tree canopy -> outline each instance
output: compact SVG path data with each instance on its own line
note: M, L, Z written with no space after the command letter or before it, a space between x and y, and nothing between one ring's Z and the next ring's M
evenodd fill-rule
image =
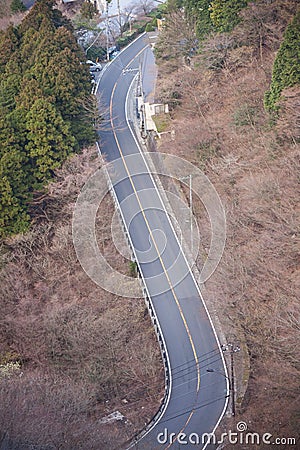
M23 0L12 0L11 5L11 11L14 13L18 12L22 12L26 10L26 8L22 1Z
M73 152L92 142L94 135L91 114L85 106L90 98L90 77L86 65L80 63L86 58L74 38L71 22L56 9L54 0L38 0L18 27L11 26L0 34L0 174L1 178L0 219L0 238L24 231L29 224L28 207L34 191L43 187L47 181L53 177L55 169Z

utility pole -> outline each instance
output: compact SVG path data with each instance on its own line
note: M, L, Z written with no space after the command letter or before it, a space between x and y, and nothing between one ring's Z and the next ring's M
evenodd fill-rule
M106 17L105 21L106 27L106 58L108 62L110 58L109 57L109 26L108 9L108 7L109 3L110 2L106 1Z

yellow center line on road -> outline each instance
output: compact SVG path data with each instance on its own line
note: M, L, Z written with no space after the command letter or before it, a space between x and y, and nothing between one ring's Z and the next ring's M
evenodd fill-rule
M200 386L200 371L199 362L193 339L190 332L188 325L181 306L166 268L160 253L152 231L144 210L140 199L131 175L128 167L117 136L115 127L114 127L112 110L113 108L113 100L116 89L120 78L115 82L112 92L110 102L110 120L113 132L117 146L130 182L132 187L138 203L142 214L158 256L169 285L178 308L188 336L192 349L197 369L197 387L196 392L198 393ZM189 422L195 410L192 410L185 424L179 433L180 433L185 429ZM144 47L127 65L125 69L143 52L144 52L147 47ZM175 442L175 438L166 448L167 449Z

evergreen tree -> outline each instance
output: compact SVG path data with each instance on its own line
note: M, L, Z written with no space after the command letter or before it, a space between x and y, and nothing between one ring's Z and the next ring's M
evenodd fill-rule
M84 64L80 64L80 60L77 54L69 46L61 49L63 41L68 39L68 31L61 28L55 32L53 43L55 50L43 72L43 82L46 92L55 97L55 104L62 116L71 126L72 133L76 140L76 147L78 148L87 143L91 143L94 138L94 133L90 115L83 106L85 98L90 96L90 77L87 69Z
M17 110L20 111L22 110L22 113L25 117L27 113L35 102L37 100L40 98L45 97L45 95L41 85L36 79L32 77L27 73L23 78L22 83L23 81L23 88L19 94L16 98ZM54 102L54 97L48 96L49 101L52 103Z
M37 0L29 12L20 25L19 29L21 34L24 35L28 29L32 28L38 31L42 22L45 18L49 20L54 26L56 28L63 26L67 28L71 31L74 31L70 20L63 16L61 12L56 8L56 0Z
M300 40L300 10L299 10L292 21L288 26L285 32L283 41L276 56L273 67L272 79L271 83L270 90L266 92L264 101L265 107L268 111L275 111L279 108L277 104L280 99L282 90L300 83L300 48L299 44Z
M80 12L83 18L91 20L95 15L97 12L97 10L94 4L89 1L84 1L80 10Z
M26 213L26 203L29 197L28 192L30 178L25 174L26 166L26 156L20 145L17 143L18 137L15 133L8 119L1 114L0 119L0 239L6 235L25 231L28 225L28 217Z
M48 17L44 17L40 25L38 31L33 28L29 28L21 37L20 56L20 61L22 65L22 69L24 73L29 69L31 69L37 61L42 59L47 48L51 49L53 45L51 45L53 37L55 31L55 27ZM42 51L39 51L42 42L46 43L42 47Z
M247 6L248 0L212 0L210 8L210 18L216 30L222 32L228 32L232 30L240 21L239 13L243 8Z
M28 191L28 179L25 174L23 165L26 165L26 160L24 154L17 145L13 145L13 143L7 143L7 149L3 154L0 161L1 174L9 180L10 186L14 196L18 201L21 205L25 206L26 202L30 196L30 194Z
M33 64L33 59L35 55L35 51L39 40L39 32L31 28L22 36L21 41L21 43L19 51L20 59L20 63L22 67L23 73Z
M31 165L33 169L33 175L36 181L34 188L41 187L41 183L45 182L52 177L55 169L60 166L62 161L64 161L71 152L73 148L75 140L71 134L68 124L64 122L61 115L50 102L43 98L35 101L27 115L26 120L26 124L28 132L27 137L28 142L26 148L31 161Z
M168 0L166 3L159 6L158 10L160 14L166 12L164 11L170 12L174 10L178 10L182 8L184 5L184 0Z
M15 117L15 110L12 114L4 116L2 113L0 119L0 149L1 171L2 175L8 177L15 197L19 199L24 203L29 198L28 194L30 190L31 181L31 172L24 144L25 142L24 129L21 133L21 127L19 117ZM18 128L14 127L16 121Z

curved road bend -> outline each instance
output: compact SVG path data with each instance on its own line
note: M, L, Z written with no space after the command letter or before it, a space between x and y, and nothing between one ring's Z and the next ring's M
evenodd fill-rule
M196 449L214 449L217 445L207 444L194 446L194 442L201 441L203 433L212 433L224 414L228 400L228 383L224 366L222 353L201 296L171 225L146 163L127 123L125 107L127 93L136 71L146 52L150 50L147 36L143 35L121 53L107 68L102 76L97 94L102 112L105 107L105 121L107 129L99 133L101 151L114 168L111 178L113 186L131 237L137 259L163 334L170 365L170 390L165 408L155 424L147 430L134 447L141 449ZM216 372L207 372L208 367ZM185 433L186 437L182 434L176 439L179 433ZM122 72L129 68L135 70Z

